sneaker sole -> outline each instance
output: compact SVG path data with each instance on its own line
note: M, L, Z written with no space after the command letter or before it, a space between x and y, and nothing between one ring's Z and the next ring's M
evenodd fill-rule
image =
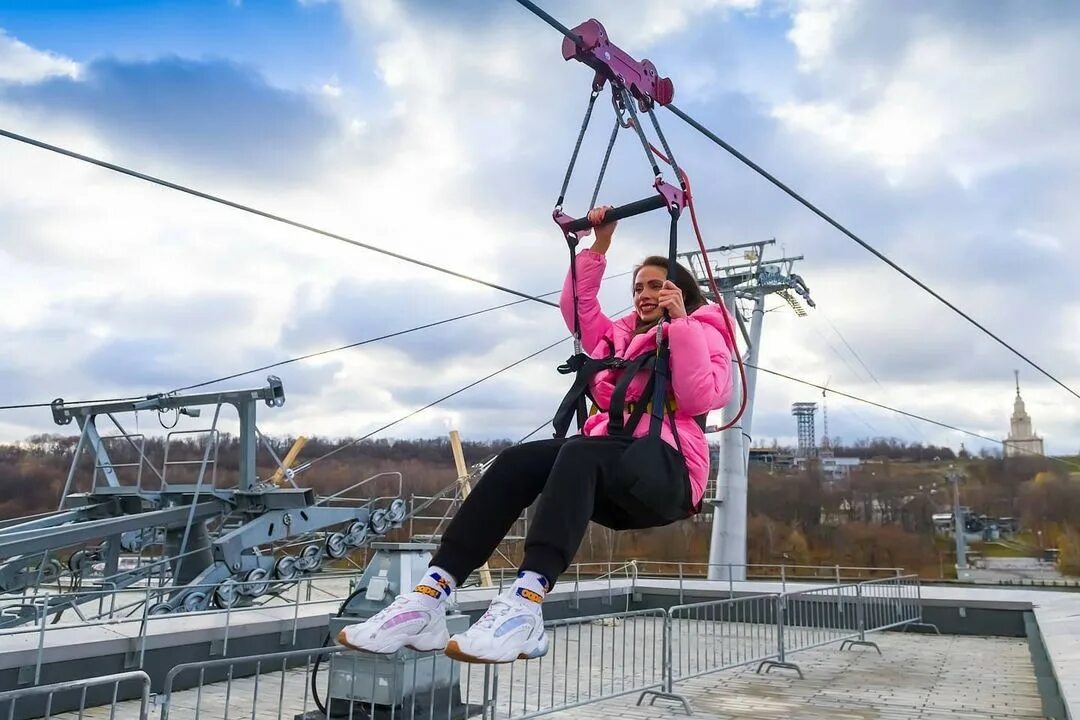
M352 650L373 654L387 655L392 654L403 648L407 648L419 652L427 652L442 651L448 646L446 641L432 643L430 647L420 643L402 643L396 646L388 646L378 650L374 650L358 646L353 644L348 641L344 629L337 636L337 643Z
M548 648L548 642L545 634L544 640L536 649L529 653L521 652L514 658L503 660L493 660L470 655L462 651L456 640L451 639L447 644L444 652L447 657L465 663L486 665L511 663L517 660L529 660L545 655Z

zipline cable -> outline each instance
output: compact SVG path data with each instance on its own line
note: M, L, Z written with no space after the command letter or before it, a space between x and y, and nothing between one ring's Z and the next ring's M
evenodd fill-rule
M125 175L197 197L290 226L445 274L550 306L557 307L556 303L494 283L422 260L401 254L279 215L144 173L0 128L0 136L84 162Z
M1001 445L1001 440L943 422L841 391L783 373L746 362L747 366L780 378L821 390L884 410L983 440L997 445ZM1017 447L1022 452L1066 465L1075 469L1080 469L1080 465L1063 459L1025 450Z
M298 473L306 470L316 463L326 459L348 448L356 445L387 429L407 420L486 381L546 352L571 339L570 337L564 337L497 370L431 402L376 429L363 436L338 447L304 463L294 470ZM629 306L618 313L631 309ZM533 434L544 427L540 426Z
M383 425L361 437L351 441L295 468L295 472L299 473L308 469L313 465L326 459L348 448L356 445L380 433L452 398L480 384L570 340L569 336L565 337L476 380L392 421Z
M174 389L170 394L202 387L297 362L398 337L418 331L435 327L524 303L529 300L521 299L439 320L386 334L372 337L324 350L305 354L262 366L224 376L196 384ZM602 279L608 280L629 275L633 271L627 271L606 276ZM541 294L538 298L559 294L561 289Z
M883 253L868 243L748 157L676 106L672 102L663 106L681 120L713 142L819 217L893 269L1022 360L1043 375L1078 399L1080 394L995 333L913 275ZM520 4L580 47L581 39L569 29L529 0L515 0Z
M381 341L464 319L527 302L527 299L521 299L455 316L390 333L361 340L337 347L314 352L227 375L203 382L177 388L166 393L168 395L199 388L316 357ZM83 405L133 401L144 399L146 395L129 397L80 401L69 401L64 404L69 407ZM0 410L17 409L44 408L52 406L50 402L41 402L0 406ZM630 275L632 270L606 276L602 279L607 280ZM557 294L562 290L555 290L536 296L542 298Z

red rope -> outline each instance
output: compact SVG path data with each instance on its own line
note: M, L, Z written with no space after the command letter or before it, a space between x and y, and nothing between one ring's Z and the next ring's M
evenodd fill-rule
M730 428L741 419L747 405L747 383L745 369L742 357L739 352L735 332L730 315L719 292L708 257L705 245L696 214L689 178L685 172L680 170L680 174L685 193L693 227L702 256L705 267L707 280L711 291L723 310L725 323L731 337L733 351L736 356L742 388L740 407L735 417L728 423L718 429L722 431ZM650 143L649 147L654 154L670 166L671 160Z

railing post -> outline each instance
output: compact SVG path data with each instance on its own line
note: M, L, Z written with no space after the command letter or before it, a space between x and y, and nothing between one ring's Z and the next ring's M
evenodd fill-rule
M665 691L670 694L673 693L673 660L672 637L673 632L671 616L669 610L664 610L664 629L663 644L664 652L663 657L664 675L666 683Z
M222 651L224 657L228 657L228 644L231 621L231 616L232 602L229 602L226 608L226 619L225 632Z
M781 574L782 589L782 593L786 591L786 565L781 564L780 568Z
M144 601L142 622L140 628L140 638L139 669L142 670L144 666L145 653L148 631L150 599L150 588L148 584L146 589L146 593Z
M34 685L41 685L40 681L43 658L45 633L46 629L48 613L48 600L49 594L45 592L43 601L41 605L41 623L39 635L38 650L35 668Z
M679 604L684 604L683 574L683 563L680 561L678 564L679 595Z
M837 564L835 567L835 572L836 584L839 585L841 584L841 575L840 566Z
M786 662L785 641L785 634L784 632L786 608L786 596L783 594L779 594L776 599L777 646L779 663Z
M863 585L860 583L856 585L856 595L857 625L859 633L859 638L860 642L865 642L866 633L865 610L864 604Z
M298 629L298 616L300 601L300 584L296 583L296 596L294 604L294 616L293 623L292 646L295 647Z
M580 563L575 566L575 582L574 587L573 608L577 610L580 606ZM501 585L501 578L500 583Z

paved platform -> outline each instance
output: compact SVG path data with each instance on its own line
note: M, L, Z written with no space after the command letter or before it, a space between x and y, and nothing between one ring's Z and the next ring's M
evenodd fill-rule
M1036 720L1043 717L1026 641L975 637L909 635L890 633L876 636L884 655L867 648L841 652L834 646L807 651L791 657L803 667L805 679L783 670L757 675L751 667L722 672L679 683L675 689L686 696L698 717L719 720L952 720ZM169 715L170 720L245 718L291 718L315 707L307 687L307 668L299 668L260 677L258 690L252 677L175 693ZM685 717L681 706L664 701L638 707L636 694L554 713L550 717L582 720L603 717L643 720ZM515 698L536 697L548 701L550 686L537 683L537 673L525 673L520 662L512 680L507 666L501 669L496 719L520 717L537 706L520 704ZM138 703L125 702L112 709L105 707L88 710L83 717L138 720ZM462 694L478 703L483 695L483 670L473 665L461 684ZM597 669L590 678L584 670L568 680L579 685L602 682ZM65 713L54 717L75 720L78 713ZM158 717L161 709L154 706L150 717Z
M912 651L923 646L932 654L925 659L912 654L899 664L887 651L882 668L885 673L903 670L906 678L931 673L920 682L931 683L937 676L958 678L960 670L946 669L944 656L952 665L982 667L978 674L952 685L926 685L926 697L921 706L906 697L901 714L896 716L890 696L880 696L883 709L878 715L854 714L850 718L937 717L938 694L948 695L953 720L989 716L970 711L970 697L984 697L981 683L992 682L1002 652L1020 652L1021 658L1001 665L1003 675L1021 682L1012 670L1023 666L1024 682L1036 686L1025 641L964 637L906 639L893 633L878 636L886 644L913 642ZM924 586L921 593L925 604L958 609L983 607L1031 611L1035 616L1060 693L1072 720L1080 720L1080 594L1060 591L960 586ZM54 658L76 656L100 657L104 651L131 650L138 635L138 622L97 627L57 628L46 633L45 653ZM336 608L336 601L319 598L298 608L268 608L232 614L230 632L235 637L272 628L317 626ZM147 647L165 647L193 638L225 636L226 617L208 614L151 621ZM30 635L0 637L0 667L32 664L37 654L37 637ZM633 588L625 578L611 581L584 581L579 589L581 598L613 596L606 612L622 611ZM811 583L751 581L732 584L736 594L789 591L819 587ZM469 589L457 594L463 610L483 609L497 589ZM678 594L680 584L675 580L637 579L636 588L648 594ZM772 697L772 683L786 683L785 679L772 676L762 679L747 678L750 683L747 693L761 692L764 704ZM685 580L681 584L684 593L717 593L726 584L697 580ZM840 676L823 686L813 702L823 702L847 685ZM697 693L706 707L717 700L708 688L724 687L707 678ZM572 581L557 585L552 600L565 600L576 592ZM854 683L844 697L864 698L863 686ZM839 663L830 648L800 655L804 658L820 653ZM883 684L870 676L862 678L865 687L880 688ZM737 713L716 706L718 717L740 717ZM977 696L971 696L965 688L981 688ZM874 657L862 652L862 658L875 663ZM855 668L857 676L865 670L861 665ZM302 701L303 693L289 693ZM803 701L810 702L800 685ZM1007 707L994 701L992 708ZM741 717L771 717L745 714ZM989 665L982 666L984 654Z

